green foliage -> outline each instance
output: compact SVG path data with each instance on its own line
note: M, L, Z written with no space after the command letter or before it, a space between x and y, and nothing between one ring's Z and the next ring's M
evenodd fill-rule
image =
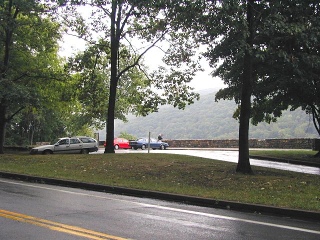
M23 125L30 125L23 123L23 117L34 112L34 108L41 105L47 107L54 102L53 94L47 91L53 84L53 79L63 79L60 63L57 56L58 46L58 40L60 39L59 24L53 22L48 13L50 12L47 6L36 0L32 1L21 0L17 1L7 0L0 3L0 43L0 100L0 153L2 153L3 142L6 124L11 123L10 127L22 128ZM20 132L24 132L29 128L24 126ZM15 116L17 118L11 124Z
M319 3L312 1L252 1L253 13L254 20L253 25L252 39L253 47L250 51L253 62L253 70L252 74L254 78L253 87L251 113L252 123L255 125L262 121L273 122L282 115L282 111L300 107L308 113L312 113L314 125L319 133L320 114L319 107L319 52ZM208 49L205 53L212 67L218 66L214 72L214 76L220 76L228 86L217 93L216 99L233 99L240 104L241 96L242 77L244 66L249 63L244 62L244 54L247 48L246 42L247 34L244 30L248 29L246 21L245 1L224 1L219 4L213 3L211 7L207 6L206 10L202 9L203 13L208 13L195 26L196 31L202 30L203 34L198 32L199 40L209 45ZM241 109L237 109L234 117L239 117Z
M88 123L92 126L100 127L102 123L106 121L110 88L110 45L108 41L100 39L97 45L90 46L83 52L78 54L74 57L69 59L68 67L70 74L75 73L73 76L74 81L73 86L74 91L72 95L74 99L79 104L76 112L83 118L84 122ZM146 91L148 87L147 79L141 70L136 66L124 72L118 82L115 111L115 118L126 121L125 115L132 112L138 115L145 111L140 107L142 100L148 98ZM124 67L134 61L135 55L127 48L123 45L120 49L119 67ZM144 66L140 62L139 67Z
M126 132L119 132L121 133L117 136L120 138L124 138L129 140L133 140L137 139L137 137L133 135Z
M107 107L108 110L105 116L107 123L107 146L106 151L110 152L114 152L112 145L114 134L114 118L120 118L124 119L125 114L130 111L140 115L145 115L158 110L158 106L168 103L180 108L185 108L186 105L194 102L198 97L197 93L190 92L192 89L186 85L194 75L196 70L200 68L198 64L193 62L187 53L187 49L192 52L187 46L182 52L179 48L180 57L176 52L177 61L166 60L171 66L170 71L159 71L151 76L141 62L144 54L159 42L164 40L170 26L165 18L167 9L165 5L165 1L109 1L83 0L81 4L91 6L91 15L88 20L89 24L85 24L82 18L78 15L76 11L70 11L68 5L66 8L68 15L64 17L70 26L72 26L71 30L87 41L98 45L93 36L102 34L106 38L110 38L109 60L111 61L101 65L108 70L110 63L109 94L107 95L102 93L108 101L107 106L101 103L93 104L97 109L97 113L99 120L105 113L103 108ZM172 38L176 44L182 43L175 39L189 39L189 35L182 33L178 34L172 33ZM88 101L82 101L81 104L86 104L84 109L88 115L89 106L94 100L87 96ZM98 79L95 72L91 72L87 79ZM179 67L182 60L186 65L184 69L176 69L173 64ZM141 41L142 47L134 47L133 40L137 41ZM136 79L141 78L139 85L132 83L137 80L131 80L134 74ZM76 6L81 2L77 2L73 4ZM128 99L118 96L121 94ZM126 41L130 42L125 46ZM162 91L159 94L158 88Z
M273 122L288 108L295 109L300 107L313 115L313 122L315 127L320 135L319 80L319 45L318 40L320 3L312 1L264 1L249 0L245 1L198 1L183 1L189 3L181 6L187 12L199 3L199 7L195 12L199 18L185 16L187 21L178 21L193 32L198 40L208 45L207 51L203 54L209 60L212 67L216 67L212 75L222 78L228 87L219 91L216 96L216 100L225 99L234 99L238 106L233 116L239 119L239 159L237 171L251 173L248 150L249 128L250 117L254 125L262 121ZM180 8L179 13L183 12Z
M319 72L320 61L319 52L319 45L320 37L319 32L320 26L318 21L319 15L320 4L313 1L284 1L280 3L273 3L271 7L272 13L266 19L263 26L268 37L264 41L265 47L264 52L265 58L262 63L258 67L258 73L261 79L256 86L261 89L256 95L255 108L255 112L263 110L264 114L254 115L253 119L255 122L280 116L283 109L300 107L307 112L313 115L314 125L320 135L320 130L319 126L320 122L319 107L320 97Z
M54 111L50 109L43 109L27 108L22 111L8 124L6 136L5 145L21 146L25 146L32 145L36 142L51 142L52 140L62 136L66 136L67 135L64 130L65 124L58 111Z

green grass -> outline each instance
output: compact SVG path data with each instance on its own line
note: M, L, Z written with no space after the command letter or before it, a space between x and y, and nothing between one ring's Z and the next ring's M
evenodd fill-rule
M314 157L318 152L319 151L303 150L250 150L250 155L255 156L267 157L274 158L297 160L309 162L318 162L320 165L320 158L318 157Z
M116 186L158 191L223 200L230 200L239 202L260 204L297 209L320 211L320 176L290 172L252 166L254 175L246 175L235 173L236 164L188 156L165 154L129 153L125 154L60 155L0 154L0 171L25 174L37 176L72 180Z

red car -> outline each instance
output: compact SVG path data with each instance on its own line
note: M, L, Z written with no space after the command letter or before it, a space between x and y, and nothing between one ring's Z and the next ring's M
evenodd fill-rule
M117 149L129 149L131 148L129 144L129 140L128 140L124 138L114 138L114 148ZM106 147L106 141L104 144L104 147Z

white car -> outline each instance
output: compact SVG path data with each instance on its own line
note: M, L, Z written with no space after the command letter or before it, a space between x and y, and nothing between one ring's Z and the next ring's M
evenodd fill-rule
M97 151L99 147L99 143L94 139L90 137L82 136L78 137L70 137L60 138L59 141L52 145L49 145L39 146L31 149L30 154L44 154L63 153L82 153L86 154L90 152L95 152Z

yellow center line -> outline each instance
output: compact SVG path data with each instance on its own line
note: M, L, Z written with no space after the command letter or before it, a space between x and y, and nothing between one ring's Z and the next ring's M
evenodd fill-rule
M47 220L31 216L13 212L8 211L0 209L0 217L2 217L17 221L23 222L35 225L41 227L47 228L52 230L66 233L83 237L90 239L103 240L101 239L108 240L127 240L124 238L110 235L100 232L93 231L88 229L78 227L64 224Z

